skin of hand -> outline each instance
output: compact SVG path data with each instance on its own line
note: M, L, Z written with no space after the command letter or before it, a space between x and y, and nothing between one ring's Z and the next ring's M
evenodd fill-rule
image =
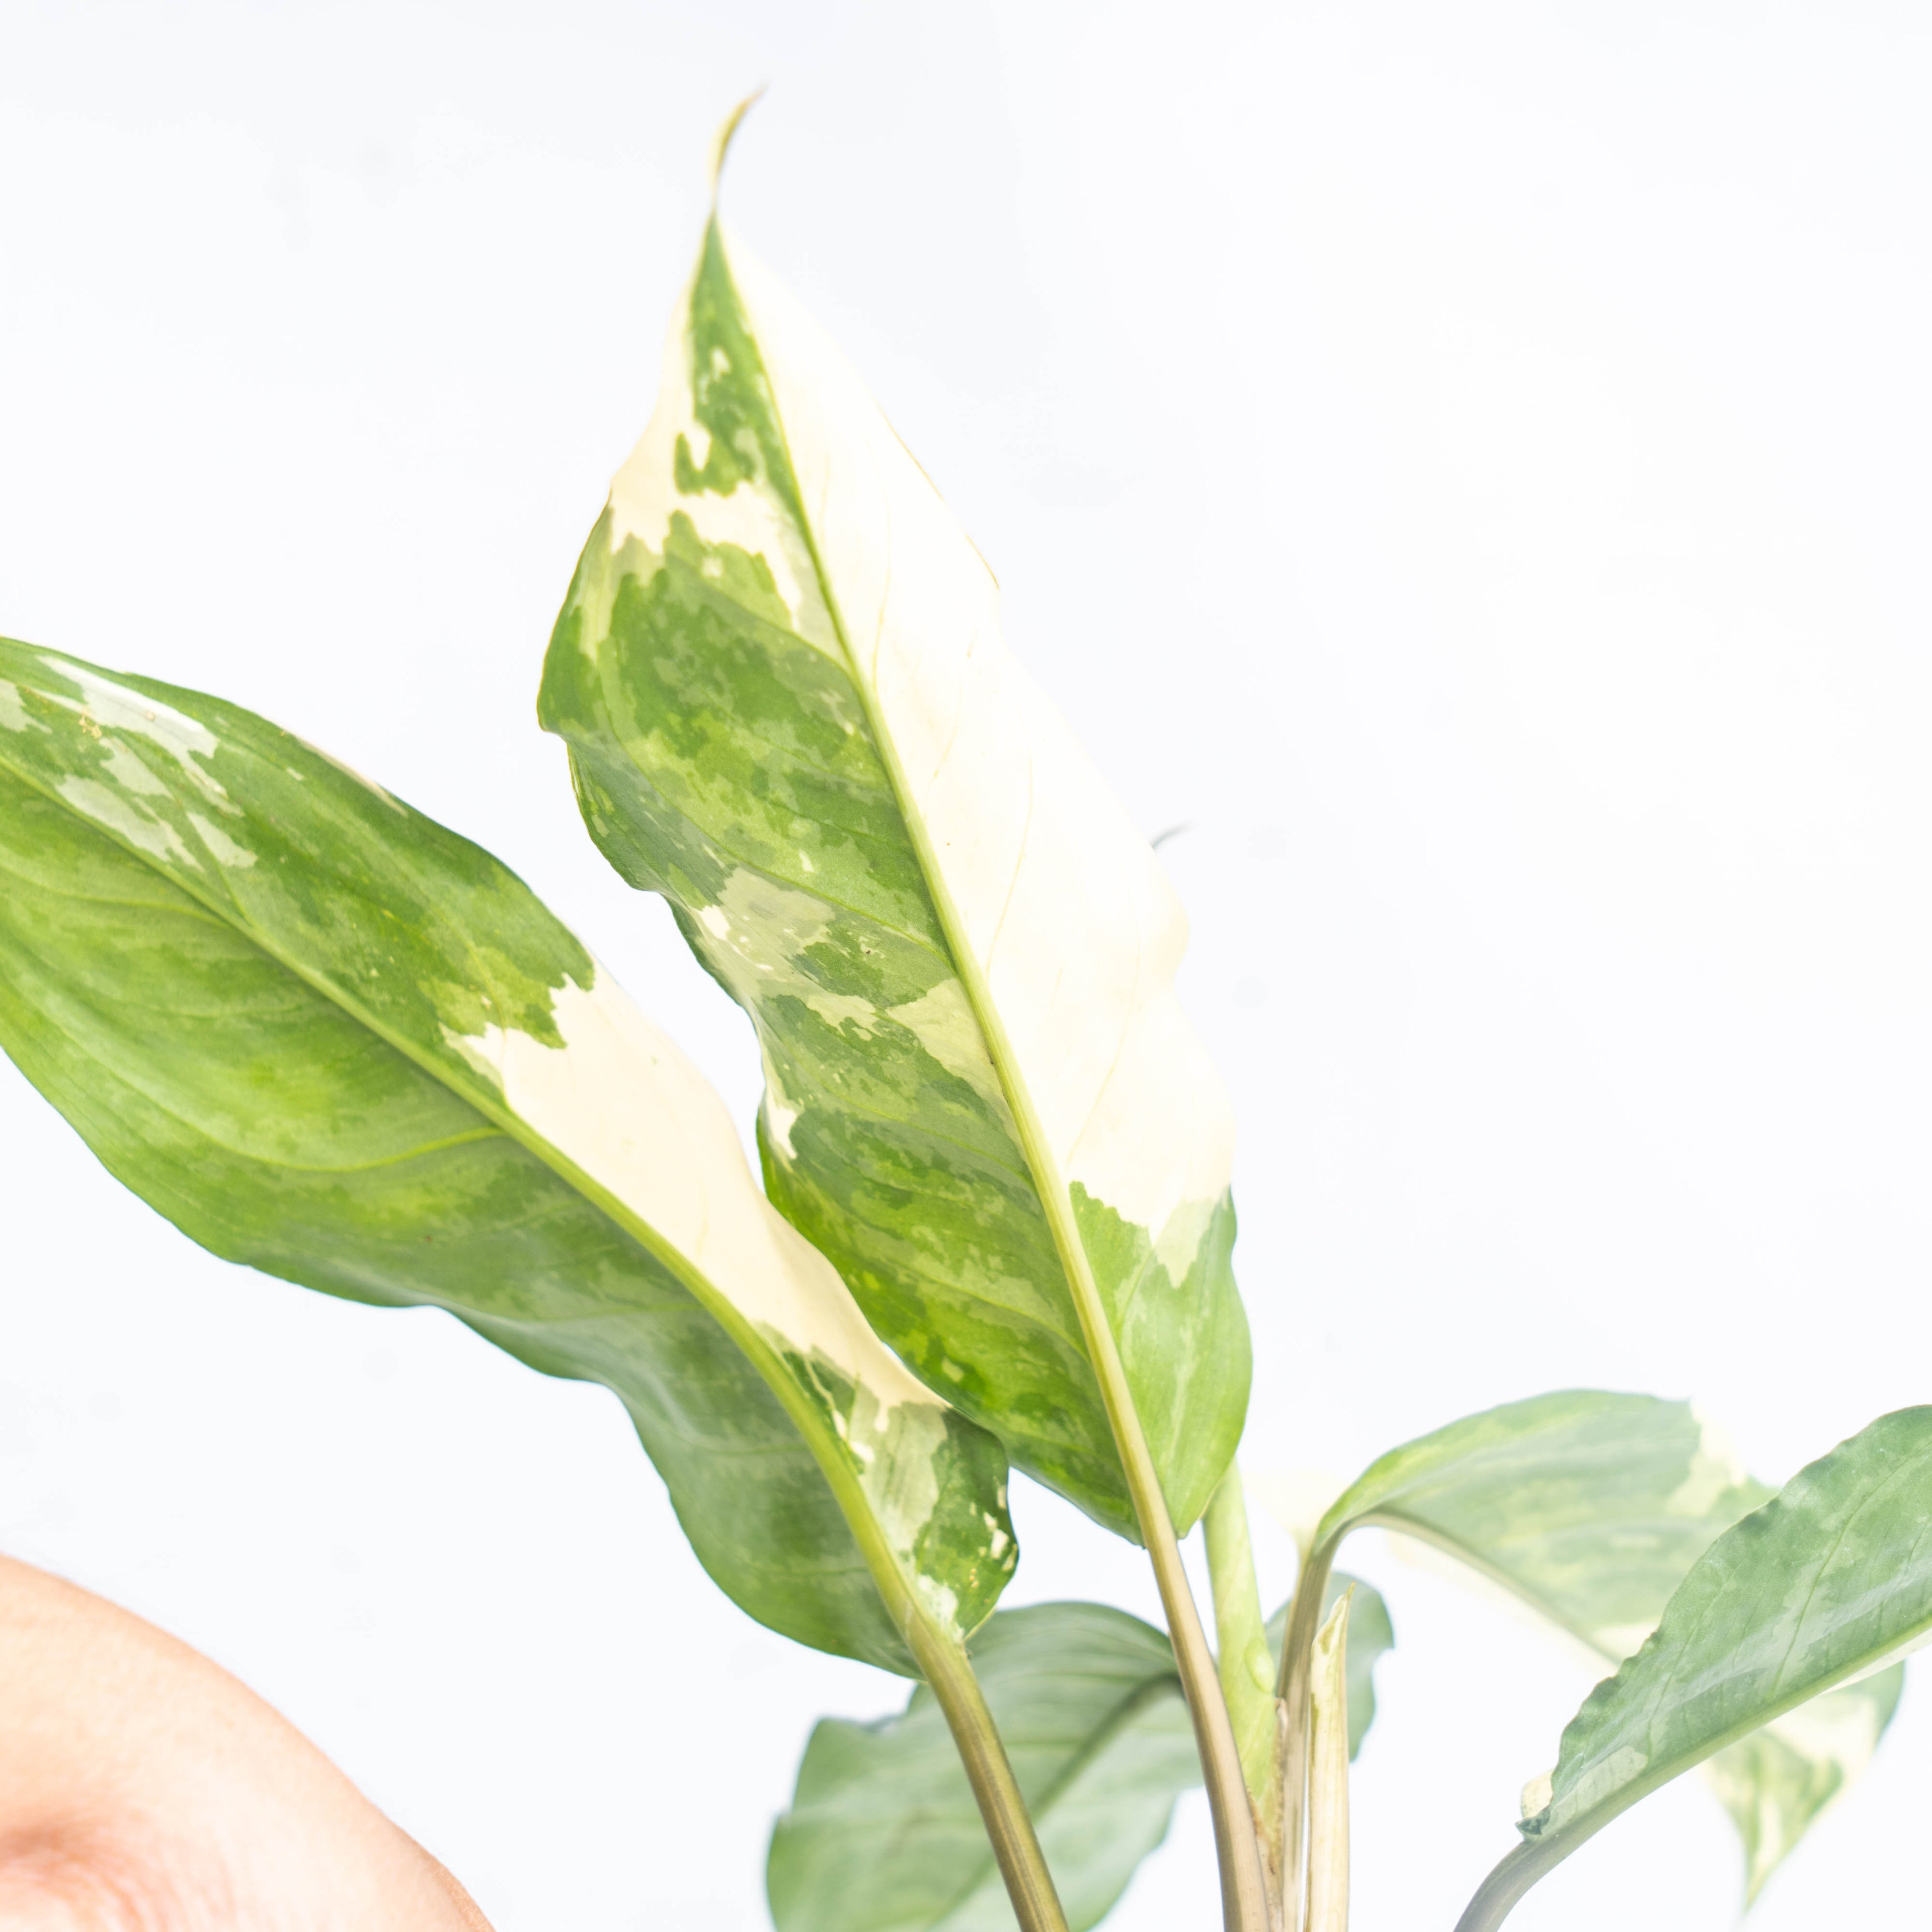
M490 1932L487 1922L458 1882L430 1856L377 1811L314 1747L242 1684L183 1644L88 1592L23 1564L0 1557L0 1932Z

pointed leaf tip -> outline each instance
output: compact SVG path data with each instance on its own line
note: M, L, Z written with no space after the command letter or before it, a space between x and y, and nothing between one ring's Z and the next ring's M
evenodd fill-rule
M724 121L714 140L710 173L712 208L715 214L722 175L732 142L745 118L767 89L763 84L741 100Z

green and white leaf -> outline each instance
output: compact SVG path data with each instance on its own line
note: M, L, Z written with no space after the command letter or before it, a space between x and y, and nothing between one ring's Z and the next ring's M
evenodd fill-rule
M1642 1641L1691 1564L1720 1531L1773 1493L1744 1475L1729 1448L1687 1403L1586 1390L1559 1392L1501 1406L1457 1421L1382 1456L1329 1508L1316 1532L1316 1548L1333 1549L1354 1528L1380 1526L1427 1542L1486 1575L1600 1653L1620 1658Z
M1896 1711L1903 1688L1905 1666L1901 1663L1812 1700L1715 1754L1702 1766L1707 1780L1734 1821L1744 1844L1747 1905L1754 1902L1772 1873L1822 1811L1863 1774Z
M752 1616L802 1641L909 1672L908 1619L958 1635L986 1616L1015 1564L999 1444L928 1392L877 1341L832 1267L763 1201L716 1094L514 875L484 853L264 720L219 700L0 640L0 1042L118 1178L215 1254L365 1302L441 1306L534 1367L607 1384L624 1400L706 1569Z
M970 1641L972 1662L1039 1832L1072 1932L1096 1925L1118 1900L1140 1863L1165 1838L1175 1798L1202 1781L1192 1730L1166 1636L1138 1618L1104 1605L1064 1602L996 1613ZM792 1808L777 1821L768 1865L767 1893L776 1932L1011 1932L1015 1926L971 1794L932 1693L920 1688L902 1714L870 1724L828 1718L815 1726L800 1768ZM1385 1606L1371 1587L1336 1577L1330 1600L1354 1583L1347 1659L1352 1756L1373 1716L1373 1664L1394 1642ZM1285 1610L1269 1625L1278 1644Z
M754 1020L765 1059L760 1140L772 1198L839 1267L875 1328L927 1383L1003 1437L1016 1462L1124 1535L1138 1532L1080 1321L1082 1275L1091 1273L1177 1527L1198 1516L1240 1437L1250 1372L1247 1330L1230 1269L1232 1118L1225 1093L1174 995L1186 922L1153 853L1003 640L993 575L833 344L714 219L669 335L657 408L586 546L552 641L539 704L542 722L568 740L580 802L596 841L631 884L664 894L697 955Z
M1643 1647L1591 1694L1567 1729L1543 1804L1520 1826L1526 1841L1493 1872L1462 1920L1466 1932L1494 1928L1532 1883L1628 1808L1679 1774L1834 1688L1876 1673L1932 1636L1932 1406L1887 1414L1804 1470L1773 1499L1724 1532L1694 1564Z
M1690 1404L1588 1390L1559 1392L1507 1405L1454 1423L1381 1458L1330 1507L1316 1533L1317 1545L1333 1551L1351 1529L1372 1524L1423 1541L1496 1585L1607 1662L1620 1663L1647 1637L1691 1566L1718 1534L1774 1493L1745 1474L1730 1446ZM1719 1754L1708 1766L1711 1780L1744 1838L1748 1895L1753 1897L1822 1808L1862 1772L1898 1701L1903 1667L1838 1693Z

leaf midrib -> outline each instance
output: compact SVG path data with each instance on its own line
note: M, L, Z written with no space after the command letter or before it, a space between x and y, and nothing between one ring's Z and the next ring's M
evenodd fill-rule
M884 729L872 683L862 670L812 519L806 513L790 447L789 430L767 375L771 418L787 468L786 485L796 523L878 754L905 824L958 979L1013 1116L1034 1185L1052 1230L1066 1284L1080 1325L1145 1540L1152 1549L1158 1535L1148 1515L1166 1516L1165 1499L1107 1312L1073 1217L1070 1190L1048 1148L1044 1129L977 958L965 942L963 922L938 859L923 814L914 803L896 739ZM748 334L756 341L720 232L716 244ZM1008 891L1017 882L1022 847ZM890 562L883 596L890 594Z

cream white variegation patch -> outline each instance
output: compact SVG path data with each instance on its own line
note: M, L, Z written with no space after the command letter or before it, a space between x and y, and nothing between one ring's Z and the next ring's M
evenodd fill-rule
M508 1111L610 1198L638 1234L698 1289L736 1312L816 1405L850 1453L857 1478L914 1592L928 1613L949 1624L959 1611L957 1593L916 1562L919 1538L937 1509L950 1445L947 1408L878 1340L832 1264L774 1210L755 1184L730 1115L711 1084L599 966L589 988L568 980L554 994L550 1018L561 1044L494 1026L475 1036L449 1036L449 1044L498 1088Z
M30 718L26 712L18 686L9 681L0 680L0 729L12 732L24 732L32 728L44 731L48 728L39 721Z
M58 795L79 814L154 856L193 866L200 864L172 823L146 809L124 790L94 778L72 776L60 781Z
M754 1183L730 1114L706 1078L600 968L588 989L568 981L555 994L551 1018L562 1043L555 1047L524 1030L488 1028L481 1036L452 1037L449 1043L500 1090L506 1108L618 1204L672 1256L683 1256L778 1349L830 1364L866 1394L874 1418L866 1438L904 1404L941 1412L944 1406L878 1342L832 1265L772 1208Z
M680 491L676 483L680 443L688 460L701 470L710 454L711 434L694 416L688 337L675 326L666 341L658 400L644 435L611 483L608 543L614 552L628 542L656 558L663 556L675 518L682 518L706 546L728 545L763 560L797 635L830 655L838 656L842 647L820 590L814 560L794 522L769 490L747 482L728 492Z

